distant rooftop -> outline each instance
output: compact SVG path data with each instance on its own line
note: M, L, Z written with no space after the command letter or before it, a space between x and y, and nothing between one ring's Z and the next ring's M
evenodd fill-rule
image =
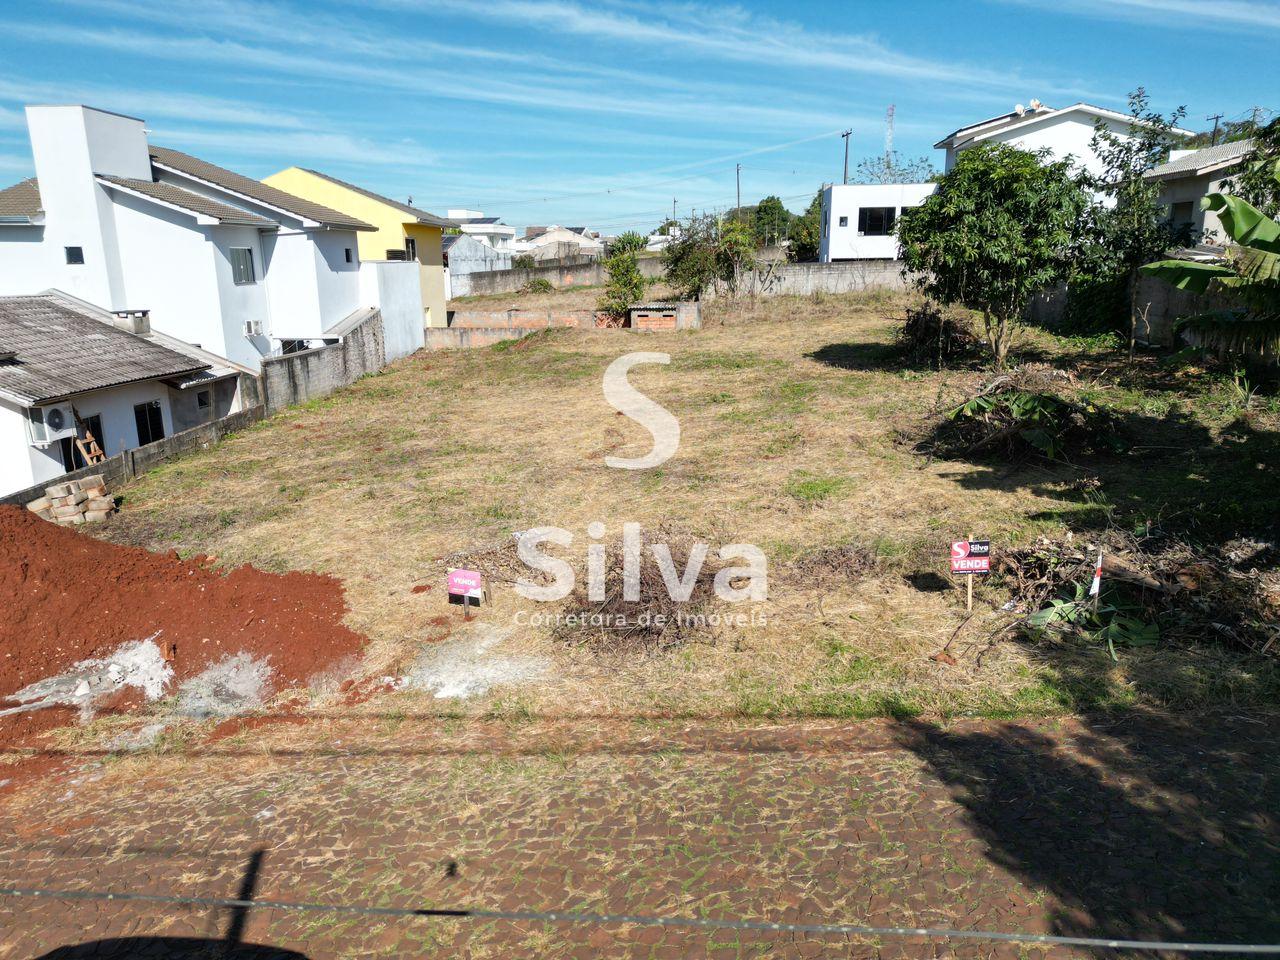
M1144 175L1150 179L1164 179L1182 176L1195 176L1233 166L1253 149L1254 142L1251 138L1216 145L1188 152L1155 167Z
M451 228L459 225L455 221L438 216L410 205L387 197L321 172L312 169L302 168L306 172L368 198L392 207L416 219L418 223L445 228Z

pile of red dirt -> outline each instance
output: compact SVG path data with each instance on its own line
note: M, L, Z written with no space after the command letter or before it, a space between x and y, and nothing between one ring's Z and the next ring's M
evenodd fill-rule
M242 651L269 662L274 690L302 684L334 663L358 655L367 639L341 624L346 608L342 584L333 577L310 573L271 574L248 566L223 571L202 560L182 561L175 552L163 555L97 540L40 519L20 507L0 507L0 701L36 680L59 674L82 660L106 656L122 644L151 637L170 658L176 683L194 676L225 657ZM2 721L10 733L48 728L48 710L17 714Z

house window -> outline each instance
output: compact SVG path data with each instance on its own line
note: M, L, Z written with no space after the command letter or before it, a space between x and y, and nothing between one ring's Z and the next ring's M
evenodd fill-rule
M345 256L345 263L352 263L353 259L352 248L345 248L344 252Z
M250 284L256 282L254 267L253 254L251 248L230 248L230 255L233 277L233 282L238 285L243 284Z
M80 265L84 264L83 248L79 246L65 246L65 262L70 265Z
M397 249L390 249L386 251L386 259L389 261L406 261L408 258L405 250Z
M139 445L145 445L163 439L165 435L160 400L154 400L133 406L136 423Z
M416 245L416 240L413 238L406 238L405 247L406 256L408 260L418 260Z
M285 355L302 352L309 349L309 340L287 339L281 341L281 354Z
M1194 224L1194 205L1192 201L1186 201L1182 202L1176 202L1171 205L1171 211L1170 220L1175 227L1179 227Z
M848 227L848 216L840 216L839 219L839 227Z
M198 409L204 410L209 408L211 403L211 396L210 391L205 390L197 392L196 397L196 401Z
M892 234L895 221L895 207L871 207L859 209L858 231L861 235L870 236L886 236Z

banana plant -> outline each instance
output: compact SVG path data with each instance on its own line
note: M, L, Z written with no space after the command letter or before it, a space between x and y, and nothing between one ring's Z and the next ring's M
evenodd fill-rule
M1197 343L1229 353L1274 356L1280 352L1280 224L1235 195L1214 192L1201 200L1202 209L1215 212L1234 245L1217 264L1168 259L1141 266L1138 272L1164 280L1177 288L1195 293L1220 293L1231 306L1180 319L1177 329L1188 332Z

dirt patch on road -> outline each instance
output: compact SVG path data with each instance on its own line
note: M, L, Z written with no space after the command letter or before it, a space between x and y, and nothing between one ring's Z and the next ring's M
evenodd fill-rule
M172 671L173 688L241 652L268 664L272 692L301 684L333 663L361 652L367 639L342 624L346 607L343 588L335 578L311 573L270 574L247 565L226 571L201 562L103 542L39 519L21 508L0 506L0 595L6 604L0 627L0 700L39 680L57 675L84 661L107 656L125 644L153 637ZM0 731L11 735L35 732L68 720L68 710L37 710L0 719Z

